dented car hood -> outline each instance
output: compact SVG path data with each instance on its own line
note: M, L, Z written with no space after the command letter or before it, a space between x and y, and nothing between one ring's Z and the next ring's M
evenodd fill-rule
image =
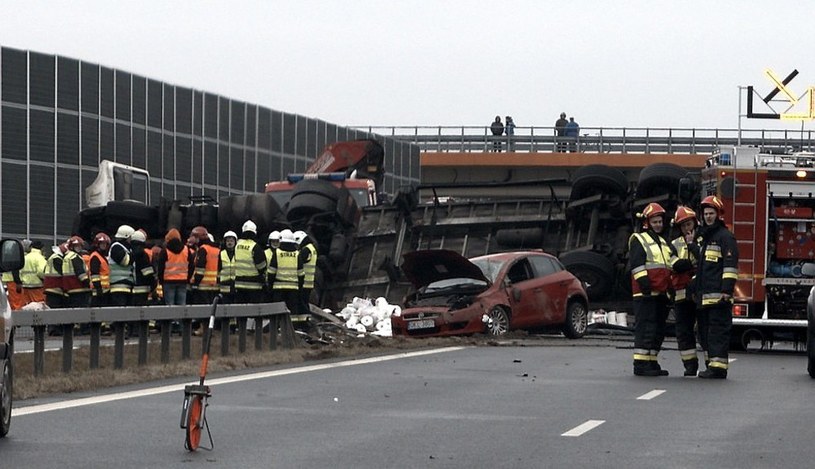
M454 278L470 278L490 283L480 268L461 255L454 251L435 249L410 252L403 255L404 261L401 268L407 278L417 290L432 283L442 280Z

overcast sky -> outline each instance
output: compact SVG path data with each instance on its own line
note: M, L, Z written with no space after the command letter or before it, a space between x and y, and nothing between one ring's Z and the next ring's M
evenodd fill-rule
M286 111L345 125L488 125L496 114L513 116L517 126L551 126L562 110L586 127L656 127L737 128L740 85L754 85L764 95L773 88L762 72L770 67L782 78L796 67L801 74L789 85L798 96L815 83L813 10L811 2L753 1L540 1L398 1L348 0L340 1L30 1L0 0L0 45L72 57ZM801 128L800 122L742 120L744 128Z

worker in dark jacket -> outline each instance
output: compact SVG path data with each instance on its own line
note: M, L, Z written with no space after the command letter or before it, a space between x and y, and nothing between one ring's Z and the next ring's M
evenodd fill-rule
M636 320L634 336L634 374L638 376L668 376L667 370L662 370L658 362L658 356L665 334L665 325L669 310L671 285L670 281L672 265L677 259L672 246L663 236L665 221L665 209L657 203L649 203L640 215L643 221L642 232L632 234L629 240L629 264L631 273L633 308Z
M264 284L265 279L264 275L267 267L266 259L263 246L255 241L257 234L257 225L248 219L242 227L242 233L235 248L235 303L261 303L265 301Z
M132 256L134 271L134 283L132 291L132 304L135 306L146 306L150 295L157 285L157 281L152 261L145 246L146 240L146 232L140 229L133 232L130 236L131 256Z
M707 369L699 373L699 378L712 379L726 379L729 366L729 357L728 353L732 323L732 309L734 288L738 277L738 247L734 236L723 223L724 205L717 196L707 196L701 203L703 223L696 238L696 242L689 247L698 254L699 263L694 283L701 345L706 354Z
M78 236L72 236L68 241L68 250L63 257L62 270L63 275L62 278L65 297L65 306L75 308L83 308L90 306L90 284L89 277L85 262L79 253L84 248L84 240Z
M695 331L696 319L696 306L691 293L691 281L695 273L698 262L695 254L691 253L688 244L693 243L698 224L696 213L688 207L678 206L672 223L679 228L680 234L672 242L678 258L687 260L693 266L688 270L682 273L676 272L672 273L671 281L674 292L674 308L676 319L676 337L681 360L685 369L684 376L696 376L699 364L696 349L696 335Z
M132 299L132 290L135 280L129 239L135 230L130 225L120 225L114 236L115 240L111 246L108 253L108 261L110 273L110 285L109 304L112 306L128 306Z
M93 239L89 263L90 278L92 294L91 305L96 307L107 306L110 289L110 270L108 262L108 253L111 243L110 237L105 232L98 232Z

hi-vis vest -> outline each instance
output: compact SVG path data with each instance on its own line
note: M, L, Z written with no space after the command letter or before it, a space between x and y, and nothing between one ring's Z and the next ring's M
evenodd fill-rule
M218 260L220 256L220 249L211 245L206 244L202 246L206 253L206 263L204 267L196 267L195 272L196 275L202 275L203 277L198 287L199 290L208 291L219 291L218 280Z
M63 289L65 294L75 294L89 292L90 290L87 285L88 275L84 268L84 262L81 257L74 251L67 251L63 258L62 267L62 273ZM76 271L74 268L74 259L80 260L82 265L82 271Z
M687 287L690 283L695 273L695 268L686 272L680 273L673 272L671 276L671 283L675 293L674 302L689 300L687 291ZM683 236L679 236L671 242L677 253L677 260L682 259L688 259L695 267L697 264L696 258L691 253Z
M47 260L44 282L44 288L46 293L62 296L63 294L61 268L62 270L63 255L60 253L53 253ZM59 261L60 269L56 269L56 261Z
M302 273L298 268L299 251L286 251L280 248L276 248L273 255L276 259L276 269L270 267L269 272L275 275L274 283L271 289L278 290L295 290L299 289L299 280L298 276Z
M237 290L261 290L263 287L263 280L258 267L255 263L254 258L254 249L257 243L253 240L247 239L239 239L235 248L235 286Z
M303 289L313 289L315 281L317 258L317 249L313 244L309 243L303 249L309 250L310 252L309 260L305 263L303 267L304 271L304 282Z
M99 272L97 273L90 272L90 279L92 284L100 283L104 294L110 291L110 270L108 260L101 254L97 251L93 251L90 255L91 261L96 258L99 263ZM96 293L94 290L94 296Z
M20 272L20 277L22 288L42 288L43 284L44 274L47 263L45 258L40 250L32 248L30 252L25 255L25 263L23 268Z
M633 266L631 274L632 297L643 297L637 279L647 276L650 282L651 295L656 296L667 292L670 285L671 271L670 267L672 255L669 245L666 243L658 243L654 241L648 233L634 233L629 240L629 249L635 239L641 244L644 249L646 256L645 265Z
M175 253L169 250L166 250L166 261L162 281L185 282L189 279L189 251L185 246L179 253Z
M113 243L109 251L108 257L108 261L110 273L110 289L111 293L125 293L130 294L135 281L131 259L131 251L125 246L117 241ZM110 257L110 253L114 251L114 249L118 244L126 253L122 261L123 265L117 263Z
M218 281L220 285L220 289L221 293L229 293L231 285L234 284L236 273L235 257L230 258L228 251L224 249L220 251L220 263L221 267L218 276Z

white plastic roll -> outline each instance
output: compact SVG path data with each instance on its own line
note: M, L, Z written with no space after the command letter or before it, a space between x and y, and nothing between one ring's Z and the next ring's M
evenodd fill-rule
M363 333L367 332L367 328L362 324L356 324L355 328L357 332L362 333Z
M370 328L374 326L375 321L373 316L370 315L360 316L360 323L366 328Z

